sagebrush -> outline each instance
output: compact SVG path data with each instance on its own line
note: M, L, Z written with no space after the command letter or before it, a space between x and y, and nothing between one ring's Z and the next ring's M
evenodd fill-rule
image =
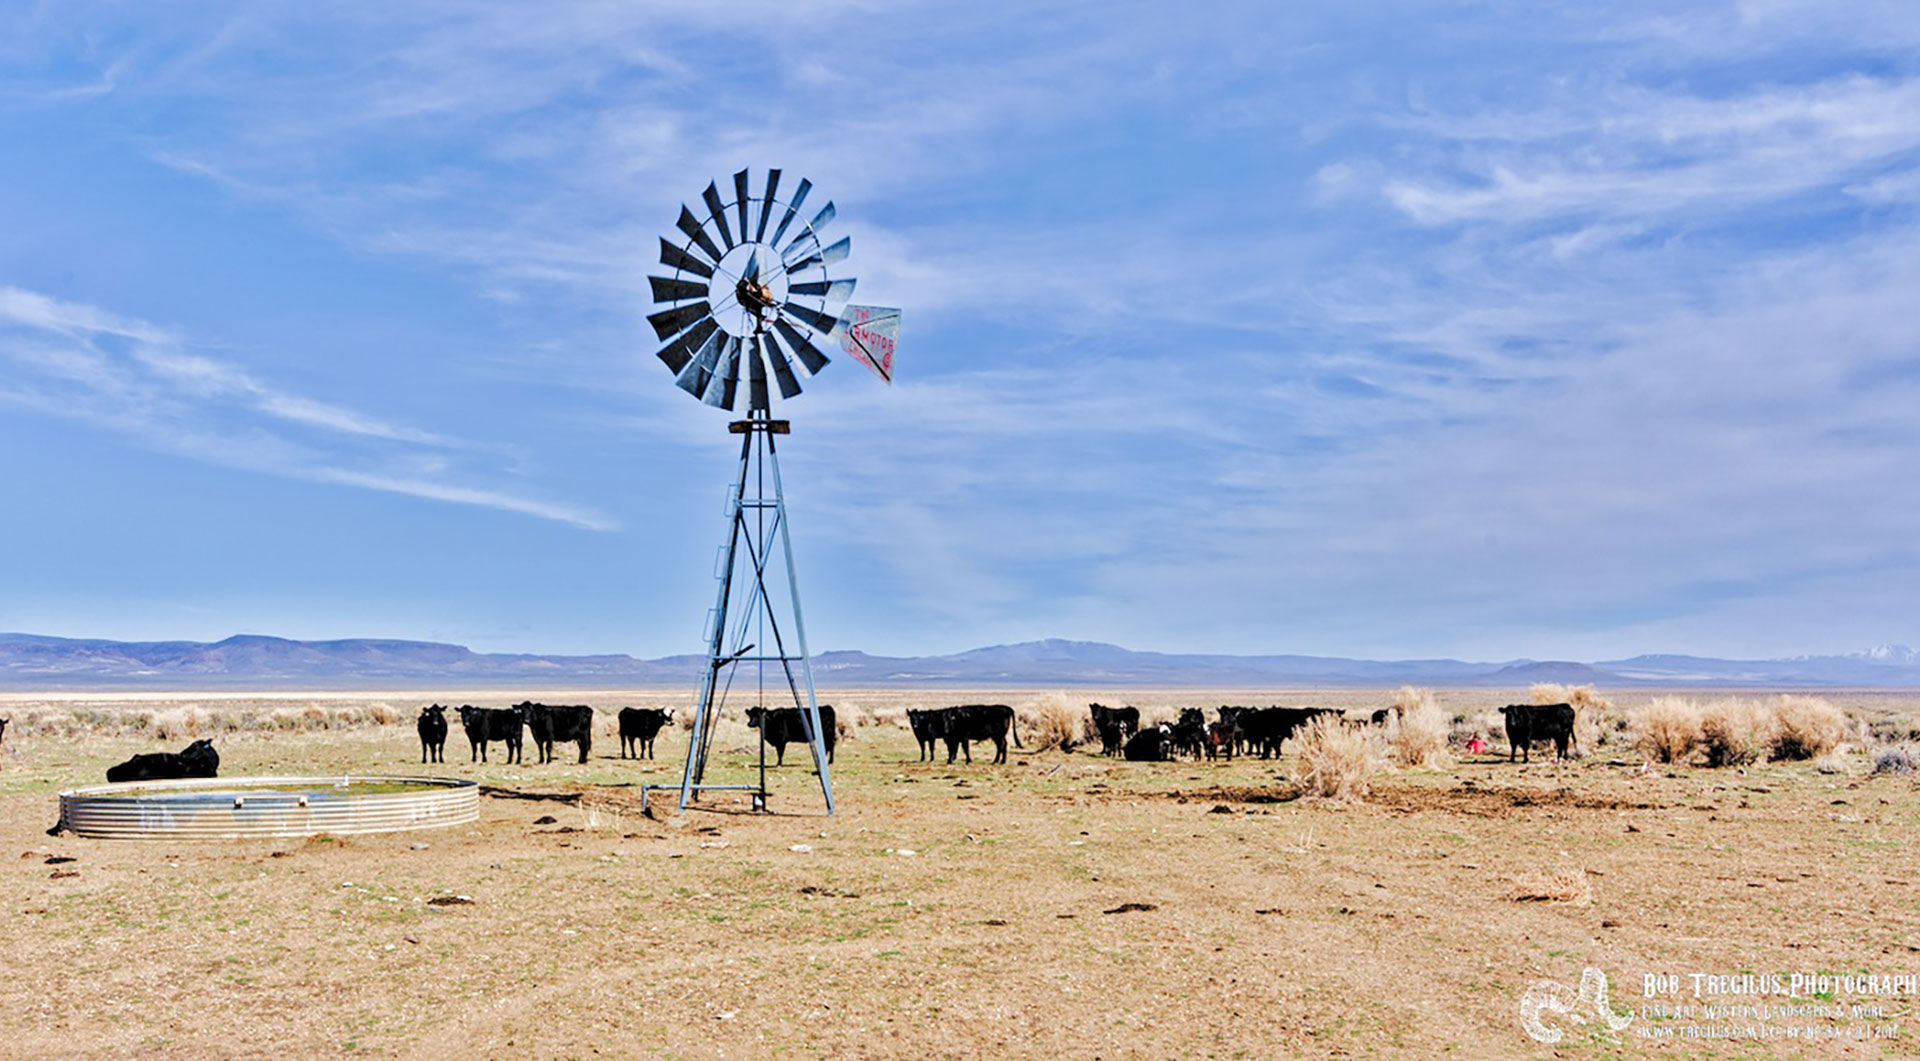
M1782 695L1773 704L1773 723L1770 736L1770 758L1777 760L1805 760L1820 757L1838 748L1849 736L1849 726L1845 713L1824 698L1806 696Z
M1376 728L1365 726L1348 726L1338 715L1322 715L1314 718L1296 731L1289 745L1294 757L1290 777L1305 795L1344 801L1357 800L1368 793L1373 778L1384 766L1385 754L1384 743Z
M1697 703L1680 696L1656 696L1646 703L1631 709L1628 714L1635 749L1645 757L1664 763L1686 763L1701 744L1701 710Z
M1440 708L1432 690L1405 686L1397 694L1387 717L1386 730L1387 740L1395 757L1403 766L1420 767L1441 765L1446 759L1447 742L1451 726L1450 716Z
M1022 735L1030 748L1037 751L1070 751L1081 742L1081 721L1087 715L1062 693L1055 692L1043 695L1019 705L1016 709L1017 718L1023 731Z

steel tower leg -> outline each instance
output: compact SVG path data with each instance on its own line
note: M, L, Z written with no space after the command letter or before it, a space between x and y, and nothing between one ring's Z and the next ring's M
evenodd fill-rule
M786 422L771 420L767 411L754 410L747 420L734 422L729 429L745 436L728 508L729 528L708 642L708 651L677 805L684 811L702 789L739 789L760 786L706 785L705 775L716 712L724 695L723 678L729 667L741 662L779 663L796 707L800 710L829 815L835 811L823 731L805 635L773 434L787 431ZM787 586L798 655L789 655L766 585L766 568L771 559L772 537L778 535L787 572ZM757 647L746 643L746 621L759 614L771 628L774 646L761 646L759 655L748 655ZM767 498L762 479L753 474L756 464L772 475L773 495ZM727 641L730 616L741 624L730 652ZM793 666L797 661L806 691L803 699ZM740 572L743 543L750 572ZM751 574L751 579L736 578L736 573ZM756 485L752 495L747 491L750 480Z
M729 526L724 564L720 573L707 656L678 803L680 809L685 810L696 789L704 780L707 753L711 738L711 716L716 706L716 692L725 657L723 647L727 621L727 611L742 528L742 504L754 442L753 434L749 431L744 438L735 481L727 506Z
M834 814L834 802L830 777L830 767L824 746L824 738L802 615L802 610L784 505L784 498L775 442L771 433L766 436L767 450L766 458L772 474L777 515L775 523L781 542L788 575L794 627L805 686L806 697L803 709L815 762L828 815Z

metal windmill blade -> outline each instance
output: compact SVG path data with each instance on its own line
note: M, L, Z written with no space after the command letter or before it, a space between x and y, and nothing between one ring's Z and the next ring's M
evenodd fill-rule
M747 370L750 410L770 410L770 399L767 384L767 376L765 364L760 347L760 337L756 335L747 339L743 354L747 360Z
M707 336L682 368L676 378L676 384L696 398L703 397L717 370L721 352L727 341L726 335L710 322L703 322L707 327Z
M790 362L771 334L762 337L763 350L771 366L783 400L795 397L800 393L801 387L794 373Z
M748 242L749 216L748 170L744 169L734 175L738 224L741 242Z
M756 242L764 242L766 227L772 211L781 176L781 170L776 168L768 171L764 195L763 195L758 227L754 238Z
M670 242L663 237L660 241L661 252L660 263L674 269L678 272L686 272L702 278L710 278L714 275L712 266Z
M828 363L828 359L812 342L807 336L785 320L776 322L776 329L805 367L809 376L817 374Z
M702 398L705 404L731 410L734 404L739 372L739 356L740 342L737 338L727 337L722 343L717 367Z

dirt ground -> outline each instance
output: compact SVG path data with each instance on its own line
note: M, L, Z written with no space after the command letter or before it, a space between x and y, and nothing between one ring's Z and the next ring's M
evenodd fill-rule
M0 749L0 964L0 1054L11 1056L899 1056L1237 1057L1916 1056L1915 994L1871 995L1864 983L1810 984L1797 999L1762 994L1768 975L1920 975L1920 787L1911 776L1870 775L1868 757L1721 770L1654 766L1604 753L1572 763L1511 764L1491 754L1383 777L1364 803L1296 799L1282 761L1123 763L1082 752L1017 753L1004 765L919 763L911 734L890 724L856 727L833 767L839 814L827 818L807 765L776 770L770 816L717 796L706 810L641 813L639 784L677 781L686 735L664 731L654 762L621 761L617 740L599 736L589 763L472 764L456 726L443 766L422 767L410 723L321 732L215 734L224 776L352 773L474 778L489 786L478 824L431 831L271 842L111 841L49 835L60 789L96 782L127 754L186 744L136 736L9 734ZM749 732L722 729L711 780L748 780ZM1605 974L1616 1032L1578 991L1587 969ZM1567 1004L1538 1014L1556 1044L1529 1037L1520 1014L1530 995ZM1879 696L1873 710L1915 712L1920 697Z

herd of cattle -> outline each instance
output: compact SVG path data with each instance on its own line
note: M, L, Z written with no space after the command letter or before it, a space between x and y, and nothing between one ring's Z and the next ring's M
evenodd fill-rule
M1143 727L1135 707L1112 707L1090 704L1091 728L1101 742L1103 754L1133 761L1166 761L1188 754L1196 759L1232 758L1237 754L1258 754L1263 759L1279 756L1282 745L1315 718L1327 715L1346 721L1344 710L1334 708L1221 706L1216 720L1209 722L1200 707L1183 708L1176 720ZM1545 705L1509 705L1501 708L1510 748L1508 757L1530 761L1530 745L1551 740L1560 758L1567 757L1574 732L1575 710L1569 703ZM1364 724L1383 727L1398 713L1396 707L1375 710Z
M488 745L495 740L504 743L508 764L522 761L523 730L531 733L542 763L551 762L555 743L575 742L581 764L587 762L591 748L595 709L586 705L549 705L526 701L509 708L482 708L464 704L456 710L469 743L471 761L489 762ZM623 758L653 758L656 736L672 719L672 709L625 707L617 715ZM799 708L772 709L748 708L748 726L762 730L766 743L775 747L778 766L783 764L786 744L807 741L807 725ZM436 703L422 710L416 724L422 747L422 762L443 762L444 746L449 730L445 706ZM835 715L831 705L821 705L819 711L829 763L835 748Z
M1089 727L1101 743L1102 753L1132 761L1167 761L1183 756L1210 759L1256 754L1265 759L1279 756L1283 744L1319 715L1346 716L1338 708L1221 706L1212 722L1196 707L1183 708L1176 720L1143 726L1137 707L1108 707L1091 703ZM524 731L530 731L542 763L553 761L555 743L575 742L581 764L586 762L591 748L595 709L585 705L548 705L527 701L504 709L463 705L455 709L469 743L471 761L488 762L488 745L504 742L508 763L521 762ZM1009 734L1014 747L1024 749L1012 706L974 704L906 713L923 761L934 761L939 743L945 742L949 765L962 753L971 764L971 743L991 741L996 747L995 763L1006 763ZM1566 758L1574 735L1575 708L1563 703L1547 705L1509 705L1502 708L1510 755L1530 761L1531 744L1551 741L1559 757ZM216 777L219 758L210 741L198 740L179 753L143 753L109 769L108 782ZM672 710L626 707L617 713L623 758L652 758L656 736L672 719ZM775 751L780 766L788 743L809 743L809 721L798 708L748 709L748 722ZM434 704L422 709L416 723L424 762L441 762L449 729L446 706ZM836 718L832 705L819 706L823 747L831 763L836 741ZM1397 709L1376 710L1364 725L1385 726ZM7 720L0 719L0 740Z
M594 709L586 705L548 705L526 701L508 708L483 708L465 704L456 709L469 744L471 761L488 762L488 745L495 740L504 743L508 764L522 761L523 731L530 731L542 763L553 761L555 743L575 742L581 764L587 762L592 743ZM623 758L652 758L654 740L662 727L671 720L672 710L625 708L618 713ZM449 729L445 706L435 703L423 709L415 724L422 746L422 762L441 762Z

